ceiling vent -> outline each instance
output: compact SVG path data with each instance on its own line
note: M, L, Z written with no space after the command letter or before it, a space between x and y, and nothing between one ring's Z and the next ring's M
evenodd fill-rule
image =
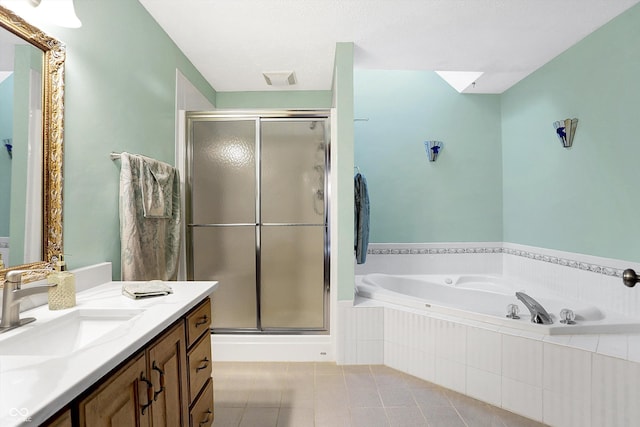
M296 84L296 79L294 71L278 71L276 72L264 72L262 73L267 85L274 86L290 86Z

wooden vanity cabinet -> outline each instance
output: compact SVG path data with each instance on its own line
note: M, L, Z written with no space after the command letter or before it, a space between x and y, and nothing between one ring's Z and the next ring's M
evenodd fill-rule
M210 300L206 299L203 303L194 309L187 317L187 355L190 416L190 426L201 427L210 426L214 421L212 370L211 339L210 328L211 320L210 316L211 310Z
M147 368L151 381L154 386L153 397L153 402L150 408L151 410L152 426L181 426L187 424L188 416L187 384L185 333L185 326L181 323L176 326L147 351Z
M140 353L131 361L108 378L90 395L79 402L79 426L104 427L118 426L125 427L149 426L149 410L144 411L138 408L148 404L149 398L145 384L146 376L146 361L144 353Z
M66 410L46 422L42 427L73 427L72 421L71 410L67 408Z
M93 392L79 403L80 426L184 426L188 418L186 392L186 362L184 325L179 323L166 332L130 363L112 375Z
M77 417L73 425L92 427L112 426L125 427L151 427L167 426L172 427L194 425L201 427L210 426L213 421L213 392L211 374L210 316L202 317L203 307L210 313L210 301L207 297L204 301L155 339L144 349L134 355L121 367L104 378L84 395L69 406L72 411L77 410ZM189 365L198 362L196 374L191 375ZM188 332L192 327L201 332L199 336ZM199 340L188 348L187 343L191 338ZM203 318L208 326L204 328Z

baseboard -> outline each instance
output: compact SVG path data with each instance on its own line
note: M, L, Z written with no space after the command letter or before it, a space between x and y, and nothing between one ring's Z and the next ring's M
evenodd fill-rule
M212 334L212 356L214 361L259 362L335 362L335 357L332 344L331 335L300 336L291 335L270 335L266 336L246 335L220 335Z

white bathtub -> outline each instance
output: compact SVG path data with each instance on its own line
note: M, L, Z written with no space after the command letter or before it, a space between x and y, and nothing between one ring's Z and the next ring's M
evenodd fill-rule
M524 330L547 335L578 334L629 333L640 332L640 319L634 319L615 313L608 313L595 306L542 293L529 286L513 283L501 277L474 275L389 275L376 273L356 277L356 293L362 297L417 309L441 313L482 322L498 326ZM523 291L540 303L553 318L553 324L549 325L534 324L530 320L529 310L515 296L515 291ZM570 325L560 323L560 311L565 308L573 310L576 315L576 324ZM506 307L510 304L517 304L520 309L520 319L511 319L506 317Z

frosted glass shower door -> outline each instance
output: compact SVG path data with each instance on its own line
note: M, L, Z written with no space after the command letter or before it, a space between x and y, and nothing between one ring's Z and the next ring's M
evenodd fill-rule
M219 329L257 329L256 258L255 252L257 228L256 215L256 120L221 121L217 120L193 121L190 147L191 155L189 171L190 181L190 192L189 203L191 207L189 230L191 269L190 279L201 280L219 280L219 286L212 301L212 327Z
M261 275L260 309L261 323L264 329L322 329L324 325L326 227L325 188L326 152L324 121L302 120L263 120L261 124L262 154L261 181L261 249L260 265Z
M187 276L189 280L218 280L220 285L212 297L212 329L214 333L328 333L328 301L329 253L327 204L328 136L328 120L325 112L256 113L222 112L187 112L187 143Z

